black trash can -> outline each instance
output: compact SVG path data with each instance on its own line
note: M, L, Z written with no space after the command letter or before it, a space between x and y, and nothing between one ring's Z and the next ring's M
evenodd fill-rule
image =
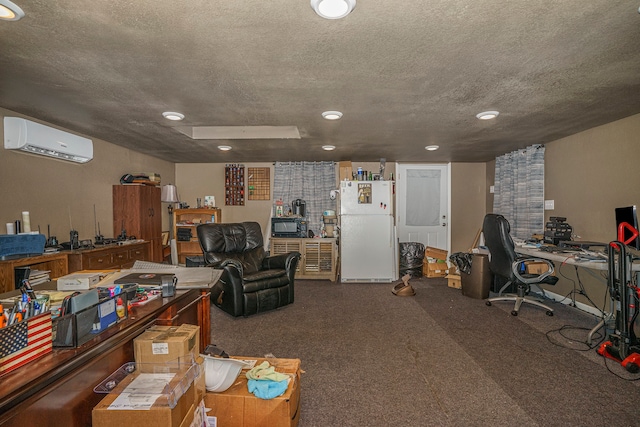
M425 245L419 242L399 242L399 266L400 276L404 276L405 274L409 274L415 278L422 277L423 273L423 265L425 254Z
M487 254L472 254L471 270L470 273L460 272L461 278L461 290L463 295L473 298L480 299L484 299L488 298L493 280L493 276L489 267L489 259Z

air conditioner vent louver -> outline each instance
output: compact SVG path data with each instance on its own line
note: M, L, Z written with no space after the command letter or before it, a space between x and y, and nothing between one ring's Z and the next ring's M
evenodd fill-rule
M93 149L92 140L21 118L13 117L4 117L4 149L19 150L26 153L40 155L77 163L85 163L93 159Z

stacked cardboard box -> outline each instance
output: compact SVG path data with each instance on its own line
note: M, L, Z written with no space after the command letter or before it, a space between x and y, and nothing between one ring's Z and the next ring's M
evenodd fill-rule
M134 340L135 371L114 389L92 410L92 426L97 427L119 425L137 425L141 426L152 425L178 427L188 427L194 424L205 393L204 372L199 355L199 326L186 324L178 326L153 326ZM146 399L154 399L148 408L138 409L127 407L127 402L132 401L137 404L141 399L137 396L128 400L126 386L132 383L139 375L163 373L167 372L175 374L165 388L169 393L156 394Z
M446 250L430 247L426 247L425 252L425 257L423 263L423 275L429 278L444 277L448 274L447 254L448 254Z

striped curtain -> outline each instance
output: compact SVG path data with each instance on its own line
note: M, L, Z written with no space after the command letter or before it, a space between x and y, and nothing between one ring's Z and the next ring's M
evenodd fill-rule
M330 200L330 191L336 189L336 175L334 162L276 162L274 169L273 214L275 210L276 203L279 199L283 201L285 215L293 200L302 199L306 202L306 216L309 229L313 231L315 235L320 235L323 211L328 210L336 210L336 200Z
M531 238L532 234L544 234L544 153L545 149L543 145L534 145L523 149L512 152L496 158L494 197L493 212L504 216L510 223L512 237L523 239Z

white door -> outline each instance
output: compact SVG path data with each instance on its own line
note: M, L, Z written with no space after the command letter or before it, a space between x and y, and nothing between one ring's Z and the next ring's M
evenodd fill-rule
M445 164L404 164L396 163L396 182L397 228L399 242L420 242L427 246L448 250L448 245L450 233L449 224L449 165Z

